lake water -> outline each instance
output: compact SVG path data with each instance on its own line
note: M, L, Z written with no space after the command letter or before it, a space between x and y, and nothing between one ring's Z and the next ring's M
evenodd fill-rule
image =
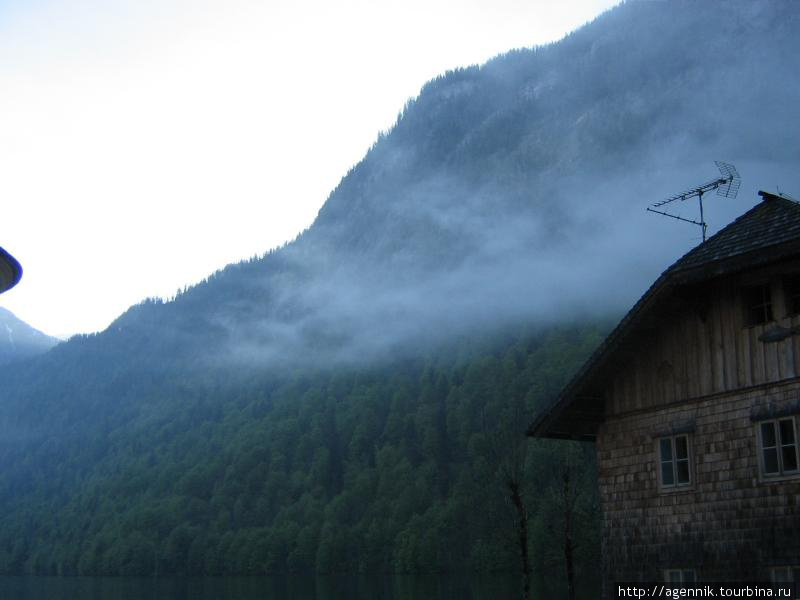
M5 600L362 600L455 600L490 600L519 597L517 580L509 576L473 577L466 578L452 577L334 577L294 576L290 577L172 577L155 579L144 577L0 577L0 599Z
M0 577L0 599L5 600L382 600L518 600L521 596L518 578L510 576L459 577L455 576L397 576L375 577L342 576L338 577L292 576L288 577L220 577L216 578L172 577L168 578L94 577ZM561 597L563 593L553 595L551 590L540 590L534 593L534 599Z

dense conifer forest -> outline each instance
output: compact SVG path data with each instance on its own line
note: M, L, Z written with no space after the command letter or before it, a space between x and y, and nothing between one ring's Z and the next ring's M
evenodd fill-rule
M149 575L154 574L258 574L291 572L441 572L517 570L517 517L508 494L508 478L520 483L530 516L533 564L542 574L563 564L564 516L568 509L575 523L578 567L592 572L596 559L598 518L592 447L526 441L522 432L534 408L545 406L604 334L604 326L586 324L504 336L501 340L463 340L426 357L372 369L305 371L265 378L253 373L233 386L218 380L209 385L191 374L168 381L116 381L116 402L107 402L108 390L83 396L66 407L29 406L43 418L36 426L40 444L4 443L2 453L9 459L0 477L0 573ZM141 403L124 394L133 387L148 399ZM564 496L563 477L572 477L573 488ZM113 368L113 358L92 368Z
M566 516L572 524L576 569L586 577L598 568L598 524L593 447L524 438L523 431L655 277L691 243L668 224L644 216L643 206L699 179L698 164L728 159L757 185L797 171L800 81L797 77L800 12L795 1L627 2L549 47L511 51L480 65L449 72L428 83L331 194L313 225L289 245L231 266L168 300L149 300L132 307L102 333L73 338L40 356L0 366L0 574L204 574L519 571L521 523L527 522L527 548L534 573L563 573ZM718 204L717 220L737 206Z

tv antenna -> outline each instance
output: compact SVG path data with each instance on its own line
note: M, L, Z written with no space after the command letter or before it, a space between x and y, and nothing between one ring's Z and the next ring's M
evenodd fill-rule
M741 179L734 165L715 160L716 165L722 175L718 178L651 205L645 210L700 226L702 231L702 241L706 241L707 224L704 220L703 197L704 193L717 189L717 195L729 198L736 198L740 187ZM665 205L679 200L682 202L697 196L699 202L700 220L698 221L687 218L661 210L654 210Z

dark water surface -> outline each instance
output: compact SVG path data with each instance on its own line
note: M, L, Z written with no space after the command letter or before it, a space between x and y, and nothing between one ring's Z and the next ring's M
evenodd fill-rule
M324 577L295 575L287 577L219 577L215 578L187 577L154 578L108 577L0 577L0 600L381 600L517 600L521 597L519 580L511 576L460 577L456 576L406 576L367 577L349 576ZM562 596L541 590L534 594L535 600Z

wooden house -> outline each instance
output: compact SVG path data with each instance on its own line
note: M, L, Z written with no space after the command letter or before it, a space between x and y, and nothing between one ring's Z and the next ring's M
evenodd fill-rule
M16 259L0 247L0 293L3 293L17 284L22 274L22 268Z
M538 415L528 430L529 435L595 441L597 454L599 489L602 505L602 548L605 595L609 596L615 581L800 581L800 270L800 203L760 191L762 202L676 262L663 273L600 346L546 413Z

